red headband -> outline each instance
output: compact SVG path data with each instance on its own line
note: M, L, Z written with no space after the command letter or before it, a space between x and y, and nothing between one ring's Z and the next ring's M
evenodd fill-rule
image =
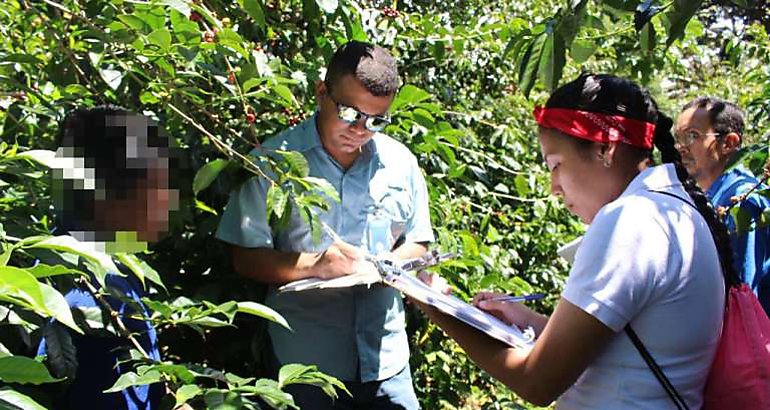
M536 107L533 114L538 124L543 127L555 129L571 136L595 142L605 143L610 142L620 142L644 149L652 149L655 125L651 123L628 118L618 115L611 115L571 109Z

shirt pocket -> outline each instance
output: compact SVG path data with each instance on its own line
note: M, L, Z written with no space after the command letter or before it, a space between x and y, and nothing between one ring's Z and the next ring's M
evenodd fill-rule
M410 190L406 186L395 184L386 184L383 188L373 199L375 200L374 206L386 215L391 220L391 231L392 237L397 244L405 233L407 226L413 215L413 202Z

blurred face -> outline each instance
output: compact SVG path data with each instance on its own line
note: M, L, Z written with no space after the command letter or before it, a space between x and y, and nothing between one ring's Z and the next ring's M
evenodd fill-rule
M137 233L137 239L148 242L153 242L158 240L168 231L170 218L169 211L178 209L178 190L169 188L168 179L169 169L164 166L147 168L147 177L139 181L136 186L125 199L108 199L97 203L97 212L105 228L111 231L133 231Z
M561 197L567 208L585 223L590 224L595 216L602 207L618 197L624 188L619 178L614 178L612 169L604 166L607 161L612 162L612 153L602 152L602 144L593 144L589 147L582 147L571 137L552 129L540 128L539 135L542 155L551 174L551 190L553 195Z
M137 222L137 237L142 240L150 242L158 240L162 235L168 231L169 225L169 211L178 209L178 190L169 188L168 177L169 172L168 167L148 168L147 178L144 183L140 184L138 191L138 195L137 206L139 206Z
M707 189L711 182L724 170L720 151L724 148L723 141L712 127L706 109L694 107L684 111L678 116L675 132L675 137L677 141L677 147L682 157L682 161L687 170L696 180L703 189Z
M372 138L374 132L366 128L365 124L367 120L365 116L385 116L395 96L375 96L366 89L361 82L351 75L343 77L329 88L324 82L320 81L315 85L319 108L317 126L322 144L328 153L345 168L349 167L361 152L361 147ZM364 115L359 120L352 123L339 118L338 111L338 104L352 108Z

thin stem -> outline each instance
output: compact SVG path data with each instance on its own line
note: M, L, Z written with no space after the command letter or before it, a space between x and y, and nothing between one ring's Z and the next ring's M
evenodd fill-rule
M237 158L243 163L244 167L261 176L274 184L276 183L269 177L247 157L241 154L223 142L222 140L215 136L198 123L172 104L166 105L204 134L226 155L230 158Z
M85 278L81 278L80 283L86 286L88 290L101 306L108 312L111 319L121 335L127 338L131 343L142 355L145 359L152 360L149 355L124 324L120 316L119 312L115 311L112 307L104 298L100 292L91 284L89 280Z

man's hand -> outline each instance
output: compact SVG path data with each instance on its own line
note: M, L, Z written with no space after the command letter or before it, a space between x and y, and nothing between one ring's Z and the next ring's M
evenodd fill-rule
M432 289L440 293L447 295L451 294L452 289L447 280L436 273L430 272L423 270L417 274L418 279L427 285Z
M323 252L319 254L313 265L313 271L314 275L322 279L330 279L354 273L356 273L360 261L363 260L364 254L359 248L342 241L335 241Z

